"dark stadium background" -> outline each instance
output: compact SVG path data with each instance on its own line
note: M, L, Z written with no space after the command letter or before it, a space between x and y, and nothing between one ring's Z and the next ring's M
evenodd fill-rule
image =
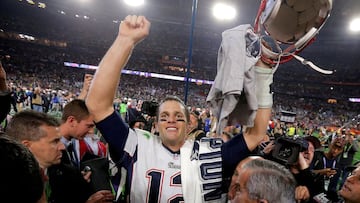
M88 46L99 49L99 59L111 43L116 33L118 24L113 23L122 19L128 14L144 14L153 22L152 33L148 39L164 40L164 43L159 43L155 49L151 49L153 53L161 56L168 55L187 57L189 41L192 7L192 0L148 0L142 8L131 8L127 6L120 0L52 0L34 1L34 6L25 0L2 0L0 4L1 27L2 31L12 31L20 33L26 33L34 37L67 42L68 47L75 47L79 48ZM336 70L335 74L328 76L323 75L301 65L295 60L281 66L275 76L285 81L287 79L280 76L291 74L296 76L296 81L292 80L286 81L289 88L295 88L304 77L307 82L311 82L310 86L322 86L325 91L331 93L340 83L352 83L343 87L342 95L330 95L338 100L356 96L360 97L359 84L360 75L357 70L360 62L358 55L360 48L360 33L350 33L348 29L350 19L360 12L360 0L335 0L331 16L317 37L316 41L304 50L300 55L313 62L324 69ZM238 25L247 23L253 24L260 0L238 0L228 1L236 6L238 14L235 20L228 22L219 22L212 17L211 10L214 0L199 0L197 16L195 23L193 49L193 62L199 71L204 70L214 73L210 76L215 76L217 50L221 41L221 32ZM177 49L170 50L169 44L178 42ZM46 3L46 9L38 8L38 2ZM26 26L16 26L17 21ZM81 38L86 34L86 41ZM86 15L89 19L81 18ZM65 15L59 12L65 11ZM201 63L206 60L206 64ZM76 18L77 13L80 17Z
M57 46L64 46L65 53L69 50L85 57L92 50L91 60L80 61L75 58L63 58L64 61L96 65L112 42L117 32L119 21L129 14L139 14L147 16L152 21L152 29L149 37L136 48L132 61L151 57L155 61L162 60L165 56L183 59L188 56L192 7L193 0L147 0L145 5L139 8L132 8L126 5L120 0L45 0L41 1L33 0L2 0L0 10L1 21L0 26L1 32L21 33L28 35ZM274 92L295 97L314 97L325 101L346 101L351 97L360 98L360 75L359 71L360 33L353 33L348 30L350 20L360 13L360 0L334 0L331 16L316 38L315 42L309 45L300 55L321 67L336 71L331 75L323 75L294 60L280 66L275 75L275 81L279 81L274 87ZM189 76L200 79L214 80L216 73L216 67L217 51L221 42L221 33L225 30L246 23L253 24L260 0L242 0L222 1L231 3L237 7L237 19L228 22L224 21L218 21L211 15L211 9L215 0L199 0L193 39L192 71ZM186 76L184 71L179 71L173 63L174 75ZM39 3L44 3L47 8L39 8ZM0 54L7 54L2 49ZM179 65L185 66L186 62Z

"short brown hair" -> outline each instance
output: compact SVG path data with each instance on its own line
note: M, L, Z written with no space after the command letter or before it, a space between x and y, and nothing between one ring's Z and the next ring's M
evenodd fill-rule
M60 122L56 118L49 115L45 113L38 112L31 110L24 110L14 115L14 116L11 120L6 128L6 134L11 137L18 141L29 140L38 140L46 135L46 131L45 133L40 127L46 125L44 126L49 126L60 127Z
M86 105L84 100L78 99L74 99L67 104L65 105L62 116L61 120L64 122L66 121L69 116L71 116L75 117L76 120L79 121L86 119L90 114L88 109Z
M159 109L162 104L168 101L175 101L179 103L184 109L185 113L185 116L187 120L188 123L190 119L190 114L188 109L185 104L181 99L176 96L168 96L164 98L160 103L157 109L157 120L159 117Z

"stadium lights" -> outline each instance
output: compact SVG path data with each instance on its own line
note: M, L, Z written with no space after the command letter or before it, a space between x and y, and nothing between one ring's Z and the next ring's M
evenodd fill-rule
M124 3L130 6L137 7L135 6L140 6L144 4L144 0L124 0Z
M360 18L357 18L353 19L350 23L350 27L349 27L351 31L355 32L359 32L360 30Z
M27 3L31 5L35 5L35 2L32 0L27 0Z
M46 8L46 4L44 3L38 2L38 8L40 8L45 9Z
M234 19L236 15L236 11L234 7L223 3L218 3L214 5L213 10L213 14L215 17L216 18L220 20L230 20Z
M23 39L30 41L34 41L35 39L35 37L29 35L23 34L19 34L19 36L22 40Z

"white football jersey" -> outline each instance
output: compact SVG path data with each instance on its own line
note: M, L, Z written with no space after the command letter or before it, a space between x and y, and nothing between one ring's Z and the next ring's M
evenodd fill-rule
M182 190L181 186L180 153L174 153L167 149L161 142L160 137L151 134L145 131L138 130L134 131L130 130L124 151L128 153L134 160L133 161L132 171L128 171L131 175L131 186L130 201L138 203L145 202L164 203L179 202L183 202Z
M179 152L172 152L163 145L159 136L153 135L146 131L136 129L136 131L130 130L127 139L124 150L129 156L132 161L128 164L127 168L129 173L128 177L131 185L130 198L130 202L140 203L144 202L149 203L177 203L182 202L186 199L191 202L224 202L227 195L221 192L222 175L221 152L220 147L222 143L221 139L204 138L199 141L187 140L181 149L181 157ZM186 191L187 196L183 197Z

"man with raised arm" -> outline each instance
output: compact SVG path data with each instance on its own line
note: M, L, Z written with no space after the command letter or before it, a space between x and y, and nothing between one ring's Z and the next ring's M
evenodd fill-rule
M130 202L226 202L227 185L223 183L229 180L238 162L249 155L250 151L254 150L265 134L271 112L271 106L258 108L253 127L247 129L245 133L238 135L224 145L220 138L203 138L197 141L186 139L186 131L189 121L189 113L184 103L177 97L167 97L159 104L156 126L160 136L155 136L146 131L135 129L130 129L113 108L113 102L120 80L121 72L136 45L148 35L150 30L150 22L143 16L128 15L121 23L119 27L119 32L114 42L101 61L91 84L86 101L89 111L93 115L97 127L109 144L110 154L115 162L121 163L127 170L127 179L129 187ZM256 67L263 70L261 74L267 74L272 79L272 70L260 60Z

